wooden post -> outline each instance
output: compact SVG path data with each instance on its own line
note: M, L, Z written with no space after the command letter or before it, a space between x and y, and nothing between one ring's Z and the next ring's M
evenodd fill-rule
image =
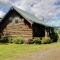
M48 31L45 29L45 38L49 37Z

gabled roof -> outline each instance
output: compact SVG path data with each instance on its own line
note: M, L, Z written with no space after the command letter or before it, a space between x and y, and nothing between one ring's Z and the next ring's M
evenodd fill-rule
M33 23L33 22L37 23L42 24L40 19L38 19L35 15L23 10L14 6L10 8L13 9L14 9L27 20ZM43 21L42 20L42 22L43 22ZM43 25L44 25L44 24L43 23Z
M23 10L14 6L12 6L8 12L12 9L14 9L15 10L27 20L31 22L33 22L44 25L45 26L52 27L56 27L48 24L45 24L47 23L43 20L38 19L35 15ZM7 14L6 13L6 15L7 15ZM5 18L5 17L4 16L4 18Z

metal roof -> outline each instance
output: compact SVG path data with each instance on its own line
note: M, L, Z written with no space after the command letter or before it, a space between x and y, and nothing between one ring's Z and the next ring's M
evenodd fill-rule
M23 10L14 6L10 9L14 9L27 20L31 22L34 22L40 24L51 27L53 26L46 25L44 20L41 20L38 18L33 14Z
M53 24L49 23L47 23L51 21L41 20L35 16L35 15L23 10L14 6L13 5L10 9L10 10L13 9L14 9L27 20L31 22L35 22L36 23L41 24L48 27L60 27L60 26L57 26Z

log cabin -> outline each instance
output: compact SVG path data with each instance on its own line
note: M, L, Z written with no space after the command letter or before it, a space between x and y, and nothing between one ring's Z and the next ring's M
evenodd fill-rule
M49 36L49 33L51 32L51 28L50 27L48 27L40 23L40 20L34 16L33 14L29 13L21 9L19 9L19 8L15 7L14 6L10 8L10 10L7 13L6 15L3 17L3 19L0 21L0 37L6 35L7 34L14 37L14 36L23 36L24 37L24 40L30 40L33 39L34 37L41 37L41 38ZM50 32L49 32L50 31Z

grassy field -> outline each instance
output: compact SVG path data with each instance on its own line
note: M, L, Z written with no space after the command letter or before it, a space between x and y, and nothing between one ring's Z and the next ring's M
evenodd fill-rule
M60 45L60 43L54 43L50 44L45 44L37 45L33 44L29 45L25 44L20 45L16 44L0 44L0 60L11 60L12 58L12 60L17 56L27 56L35 52L48 50L49 49L54 48L58 48Z

